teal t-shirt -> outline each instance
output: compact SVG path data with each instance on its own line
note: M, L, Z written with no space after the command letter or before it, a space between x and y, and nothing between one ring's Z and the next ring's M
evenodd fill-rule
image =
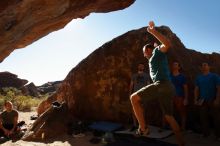
M149 63L150 75L153 81L153 82L160 81L170 81L170 72L168 66L167 56L166 53L161 52L159 49L160 46L158 47L153 50L151 58L149 59Z

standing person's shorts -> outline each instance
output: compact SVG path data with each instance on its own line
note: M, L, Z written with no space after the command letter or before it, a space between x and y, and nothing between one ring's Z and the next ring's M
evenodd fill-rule
M153 83L142 88L136 92L139 97L140 95L142 103L144 104L154 99L158 100L159 104L160 102L160 107L163 113L163 115L172 115L173 113L173 100L172 100L175 94L175 89L173 85L170 81L157 81ZM154 108L157 109L157 107Z

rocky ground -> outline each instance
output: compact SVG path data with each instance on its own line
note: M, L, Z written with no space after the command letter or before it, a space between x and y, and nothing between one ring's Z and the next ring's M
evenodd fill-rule
M90 141L93 137L94 136L90 133L85 133L87 134L83 137L79 138L75 138L72 136L65 135L61 136L60 137L55 139L51 139L47 141L35 142L29 142L21 140L15 141L8 141L0 145L5 146L103 146L104 144L100 142L99 144L94 144L90 143ZM207 138L205 138L201 137L201 135L188 131L189 132L185 132L184 135L186 142L186 146L218 146L220 145L220 141L216 141L213 135ZM36 112L32 111L33 112L19 112L20 114L19 121L24 120L27 124L28 125L32 124L34 122L29 118L33 115L36 115ZM171 143L175 143L175 137L173 136L171 136L163 140Z

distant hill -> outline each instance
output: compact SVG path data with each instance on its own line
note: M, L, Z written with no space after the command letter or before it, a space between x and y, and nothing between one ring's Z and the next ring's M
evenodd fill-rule
M0 72L0 88L7 87L14 87L18 89L21 89L24 85L28 83L28 80L24 79L22 79L18 78L18 76L12 73L8 72Z
M26 84L28 83L28 80L24 79L22 79L18 78L18 76L12 73L8 72L0 72L0 88L9 87L13 87L22 91L22 93L26 95L30 95L34 97L39 97L40 95L47 94L51 94L55 92L58 88L60 84L63 81L60 81L48 82L40 86L35 86L35 84L33 83Z

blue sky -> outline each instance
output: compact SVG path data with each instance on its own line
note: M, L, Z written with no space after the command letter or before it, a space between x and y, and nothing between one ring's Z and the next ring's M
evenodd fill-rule
M17 74L19 78L27 79L29 82L33 82L37 85L40 85L49 81L63 80L69 72L75 66L92 52L106 42L130 30L136 29L147 26L149 21L152 20L159 26L164 25L169 26L174 33L179 37L186 47L192 49L205 53L210 53L215 52L220 53L220 47L218 43L220 40L220 1L218 0L159 0L137 0L134 4L126 9L109 13L93 13L83 19L75 19L64 28L58 31L51 33L45 37L35 42L23 49L16 50L0 64L0 72L4 71L8 71L12 73Z

